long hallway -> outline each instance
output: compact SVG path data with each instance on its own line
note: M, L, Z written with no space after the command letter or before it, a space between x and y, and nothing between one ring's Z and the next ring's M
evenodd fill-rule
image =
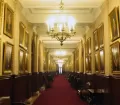
M80 99L77 95L76 91L73 89L71 87L69 83L63 75L58 75L60 76L56 76L54 79L53 84L52 82L52 87L43 92L42 93L33 105L88 105L85 103L81 100Z

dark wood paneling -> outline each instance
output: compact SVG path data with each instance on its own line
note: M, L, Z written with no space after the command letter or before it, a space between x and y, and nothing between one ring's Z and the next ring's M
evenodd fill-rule
M39 73L35 72L34 72L33 71L31 79L32 89L32 93L36 93L35 92L39 91L39 87L40 89L39 85L39 81L40 83L39 78Z
M43 79L43 73L41 72L39 72L39 81L38 85L39 83L39 88L44 84Z
M29 94L30 90L30 86L29 88L30 84L30 80L29 82L30 76L28 75L22 75L18 76L13 76L13 96L11 97L13 97L12 101L14 102L18 102L23 101L23 102L29 98L31 94L30 92Z
M120 105L120 77L118 76L119 77L115 76L111 76L110 81L111 93L112 105Z
M1 76L0 79L0 97L6 96L10 96L11 100L11 102L23 102L32 96L33 94L34 93L38 91L39 91L40 87L44 84L43 78L43 74L42 72L40 73L35 73L23 75L19 75L5 76Z
M10 96L11 95L12 85L12 81L11 77L0 77L0 97L5 96Z

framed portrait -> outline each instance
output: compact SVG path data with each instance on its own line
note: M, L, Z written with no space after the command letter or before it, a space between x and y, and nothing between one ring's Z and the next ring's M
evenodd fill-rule
M99 43L98 38L99 40L98 35L98 29L97 29L93 32L94 44L94 49L97 50L99 49Z
M2 27L2 23L3 11L4 1L2 0L0 0L0 36L1 34L1 27L2 29L1 25Z
M0 40L0 63L1 61L1 38ZM1 63L0 65L1 67ZM0 68L0 70L1 70L1 69Z
M29 34L26 30L25 32L25 36L24 45L26 49L28 49L29 41Z
M41 49L41 45L40 47L41 43L40 40L39 42L38 45L39 43L38 48L38 71L40 72L41 71L40 68L41 66L40 61Z
M25 52L25 59L24 63L25 61L25 66L24 67L25 73L28 73L28 54L29 53Z
M4 51L3 55L4 53L3 58L3 74L12 74L13 68L13 45L7 42L4 44Z
M105 72L105 58L104 53L104 49L100 49L100 72L103 73Z
M3 10L4 0L0 0L0 16L2 16L3 12Z
M91 69L91 55L87 56L86 57L86 73L91 73L92 72Z
M119 36L120 32L119 34L119 15L118 8L116 7L110 12L109 17L111 30L111 35L112 41L113 41L118 38L119 38L120 34Z
M95 72L99 72L100 68L99 61L99 50L95 52Z
M98 28L98 34L99 42L98 40L99 44L99 46L101 49L104 45L104 24L102 23Z
M81 53L82 59L81 60L82 72L84 72L84 50L83 41L81 41Z
M88 44L86 40L85 47L85 53L87 56L88 52Z
M91 67L91 55L89 55L88 58L88 70L90 74L92 72Z
M91 54L91 38L89 38L87 39L88 49L88 54Z
M86 56L85 60L86 64L85 68L86 66L86 73L90 72L89 71L89 65L88 60L88 56Z
M23 47L24 40L25 32L25 27L23 23L21 21L19 24L19 44Z
M5 9L4 7L5 11L4 9L4 16L5 14L4 19L4 34L11 38L13 38L13 34L14 24L14 12L13 11L8 4L5 4Z
M22 48L20 48L19 55L19 72L20 74L24 74L25 72L25 50Z
M111 45L111 49L112 61L112 73L120 73L120 46L119 42L115 42L115 43Z

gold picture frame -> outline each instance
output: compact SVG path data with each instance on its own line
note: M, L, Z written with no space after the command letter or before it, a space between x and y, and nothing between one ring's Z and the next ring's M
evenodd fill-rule
M112 73L120 73L120 43L118 41L114 43L111 45L111 49L112 63Z
M25 48L28 50L29 44L29 34L26 30L25 32L24 43Z
M102 23L98 28L98 40L99 46L101 49L104 45L104 24Z
M4 10L5 8L4 13L4 34L11 38L13 38L13 34L14 24L14 13L10 6L7 4L5 4L5 6Z
M4 0L0 0L0 16L4 15L3 14L3 10Z
M86 40L85 47L85 55L88 55L88 44Z
M0 0L0 36L1 34L2 23L3 13L4 1L5 0Z
M81 58L82 56L81 63L81 72L84 72L84 45L82 40L81 42Z
M0 41L0 63L1 61L1 44L2 46L1 42L1 38ZM0 66L1 67L1 63ZM1 68L0 69L1 71Z
M99 52L100 56L100 71L101 73L105 73L105 53L103 48L101 49L100 50L100 54Z
M88 72L91 73L92 72L91 65L91 55L89 55L88 58Z
M24 42L25 32L25 26L21 21L19 24L19 42L20 46L22 46L23 48L24 44L23 46Z
M100 54L99 56L100 53L99 50L95 52L95 70L96 74L98 71L99 73L100 67L99 63L100 64L99 60L100 58L99 59Z
M92 72L91 69L91 55L87 56L86 57L86 73L91 73Z
M22 48L20 48L19 51L19 74L24 74L25 72L25 50Z
M28 73L28 53L26 51L24 55L25 55L25 61L24 62L25 66L24 67L25 73Z
M38 70L39 72L41 71L41 63L40 63L40 57L41 57L41 41L39 40L39 42L38 42L38 63L39 65L38 65ZM50 62L49 62L50 63ZM50 65L50 64L49 65Z
M87 40L87 42L88 48L87 46L88 50L88 54L91 54L91 38L90 36Z
M4 45L4 51L3 55L4 53L3 58L4 56L3 61L3 65L4 63L3 68L3 74L12 74L13 70L13 45L8 42L7 41Z
M85 65L86 71L84 72L88 73L89 71L89 65L88 60L88 56L86 56L85 61Z
M119 28L120 30L119 25L119 11L118 13L119 9L116 7L110 12L109 17L110 24L111 32L111 37L112 41L113 41L120 37L120 35Z
M97 50L99 49L99 43L98 38L99 40L98 35L98 29L97 29L93 32L94 42L94 49Z

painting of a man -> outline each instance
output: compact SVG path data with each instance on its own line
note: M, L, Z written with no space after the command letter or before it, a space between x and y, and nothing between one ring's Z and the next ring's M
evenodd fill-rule
M26 73L28 72L28 55L29 54L25 53L25 60L24 64L25 64L24 68Z
M98 37L99 47L102 48L104 43L103 40L104 42L104 24L101 24L99 28L98 29Z
M99 72L99 52L98 50L95 54L95 71L98 72Z
M101 72L104 72L105 65L104 64L104 50L102 48L100 51L100 68Z
M112 52L112 67L113 71L119 71L119 43L116 43L112 45L112 50L111 48Z
M12 34L12 15L9 9L7 11L7 15L6 19L7 17L6 22L6 31L11 34Z
M110 19L111 31L112 36L112 40L114 40L118 38L119 36L119 24L118 13L118 9L115 7L109 15Z
M3 15L3 0L0 0L0 19ZM0 33L1 35L1 30L2 22L0 20Z
M13 46L11 44L7 43L5 43L4 54L4 73L11 73L12 71L12 58L13 50Z
M20 73L24 73L24 51L20 49L19 62L19 69Z
M6 4L5 7L5 13L4 26L4 33L10 37L12 38L13 36L13 17L14 17L12 9L7 5L9 4Z
M93 49L97 50L99 48L98 45L98 30L95 30L94 33L94 40L95 48Z
M19 44L22 45L23 45L23 41L25 28L24 24L20 22L19 27ZM28 40L28 39L27 38L27 40Z
M5 67L6 70L10 70L11 68L11 64L12 58L11 60L12 56L11 54L12 52L11 46L10 48L9 46L6 50L6 54L5 52L6 56L6 60Z
M25 46L28 50L29 39L29 35L28 32L25 32Z

